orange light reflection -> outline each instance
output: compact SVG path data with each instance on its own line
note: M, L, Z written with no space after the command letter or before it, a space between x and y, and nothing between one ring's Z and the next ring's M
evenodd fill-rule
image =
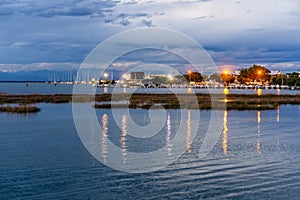
M227 110L224 111L223 124L223 130L222 134L223 136L222 144L224 155L227 155L228 150L227 141L227 136L228 128L227 126L228 114Z
M260 96L262 95L262 89L260 88L258 89L257 90L257 95Z

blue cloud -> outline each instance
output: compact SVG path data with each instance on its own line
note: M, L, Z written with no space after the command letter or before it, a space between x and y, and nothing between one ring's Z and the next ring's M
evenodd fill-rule
M133 23L131 22L135 20L135 19L139 19L142 18L142 24L148 26L152 26L152 22L151 24L150 20L145 20L151 17L153 15L146 13L142 12L134 13L126 13L122 12L124 13L120 13L115 16L111 15L106 17L104 21L108 24L119 24L123 26L127 26Z
M147 20L145 19L141 21L141 23L148 27L153 27L152 21L151 20Z
M121 20L119 24L123 25L124 26L128 26L130 23L131 22L127 19L122 19L124 20Z
M113 11L108 9L116 6L117 2L111 0L103 1L96 1L88 0L84 1L76 0L71 0L61 1L55 0L50 3L43 1L34 0L30 0L25 2L18 0L16 1L5 1L0 4L0 15L7 14L5 15L11 14L10 15L18 13L29 15L35 15L44 17L61 16L78 16L103 17L106 12Z

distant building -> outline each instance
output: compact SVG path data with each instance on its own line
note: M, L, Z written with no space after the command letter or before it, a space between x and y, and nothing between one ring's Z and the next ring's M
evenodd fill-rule
M145 73L143 72L131 72L130 77L131 80L143 80L145 75Z
M236 70L231 74L236 76L240 75L240 70Z
M130 74L126 74L128 73L124 74L123 74L121 78L123 80L130 80Z
M282 75L281 71L279 70L275 71L277 70L272 70L270 74L272 76L278 76Z

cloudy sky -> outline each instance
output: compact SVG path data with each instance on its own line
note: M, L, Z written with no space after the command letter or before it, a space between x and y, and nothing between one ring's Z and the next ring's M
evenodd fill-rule
M254 64L263 64L273 70L291 71L300 69L300 1L296 0L213 0L124 0L117 1L109 0L0 0L0 71L41 70L39 69L66 70L77 68L91 50L104 40L117 33L139 27L162 27L179 31L195 39L207 50L218 66L225 66L237 69ZM131 58L130 63L136 63ZM125 66L129 64L123 60Z

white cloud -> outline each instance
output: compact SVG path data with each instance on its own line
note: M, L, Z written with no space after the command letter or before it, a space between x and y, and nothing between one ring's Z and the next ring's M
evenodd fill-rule
M59 71L70 70L76 70L79 68L80 64L78 63L68 63L70 62L62 63L52 63L48 62L46 63L40 63L22 64L0 64L0 71L3 72L8 72L27 71L51 70L55 70Z

